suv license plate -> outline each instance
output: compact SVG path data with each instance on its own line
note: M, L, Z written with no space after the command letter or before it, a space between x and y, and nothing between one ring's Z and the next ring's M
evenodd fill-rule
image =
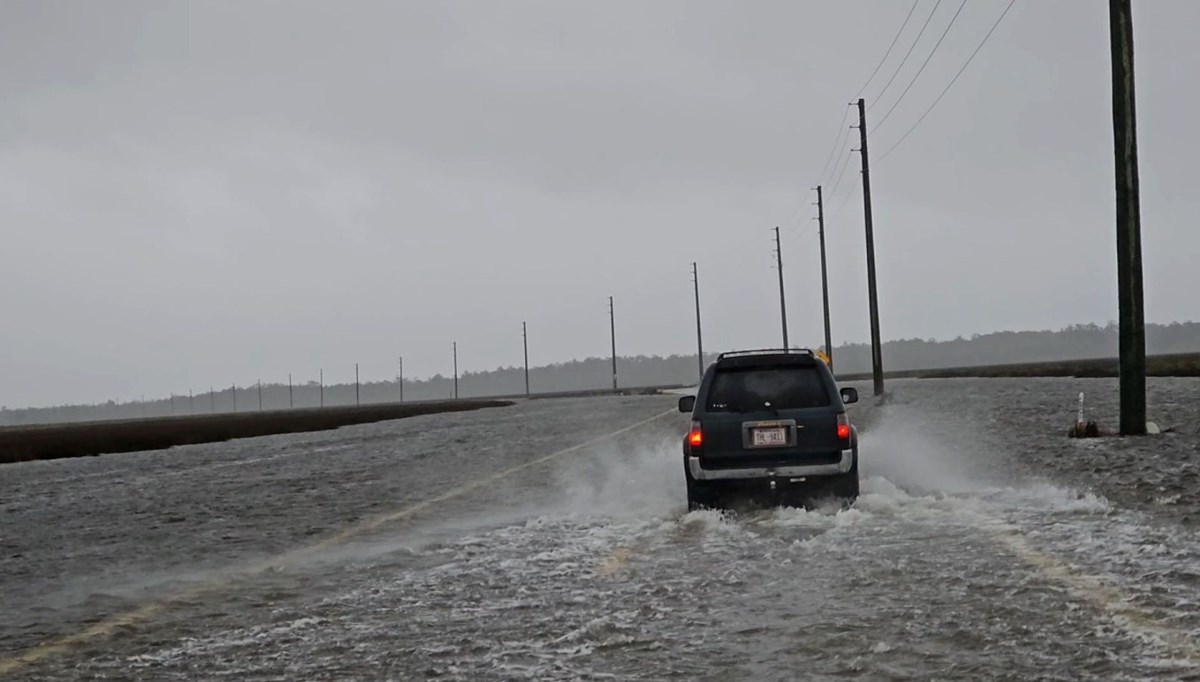
M786 428L780 427L778 428L768 428L754 429L752 432L753 445L757 447L787 446L787 437Z

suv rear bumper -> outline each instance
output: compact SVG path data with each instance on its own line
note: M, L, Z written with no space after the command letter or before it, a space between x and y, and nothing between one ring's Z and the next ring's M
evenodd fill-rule
M696 480L731 480L786 478L835 475L849 472L853 464L855 454L853 449L842 450L841 458L837 463L810 465L740 468L732 469L702 469L699 457L687 456L687 465L692 478Z

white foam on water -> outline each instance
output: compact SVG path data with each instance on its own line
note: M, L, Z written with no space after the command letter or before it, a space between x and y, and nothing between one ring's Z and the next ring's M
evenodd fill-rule
M677 438L623 448L612 446L597 449L565 469L560 479L563 492L559 505L539 521L546 530L567 517L585 525L568 531L586 536L588 524L605 529L586 551L592 557L615 548L658 542L663 538L696 536L713 549L738 545L766 530L783 539L789 537L805 551L860 551L872 533L891 528L958 529L994 538L1002 551L1014 554L1049 581L1063 585L1082 602L1091 604L1121 631L1146 644L1146 656L1168 667L1194 658L1179 651L1194 639L1163 620L1172 616L1129 602L1131 591L1128 567L1162 555L1162 543L1146 543L1145 522L1117 509L1101 495L1040 480L1014 481L989 479L979 459L990 454L946 445L911 409L898 417L885 416L878 427L864 434L862 493L852 508L782 509L735 515L712 511L684 512L682 459ZM576 554L584 541L577 536L565 554ZM579 570L581 561L565 562L568 572ZM1088 563L1075 562L1077 555L1102 559ZM1183 557L1168 557L1176 567Z
M737 524L734 516L730 513L718 510L704 509L688 512L669 525L675 527L692 528L720 534L739 534L745 530Z
M953 523L979 528L1046 578L1064 586L1077 598L1099 610L1112 625L1144 645L1147 659L1172 669L1200 664L1197 646L1200 630L1182 623L1199 621L1197 602L1200 598L1194 586L1147 581L1147 577L1171 573L1200 559L1200 543L1193 537L1182 538L1136 513L1117 509L1104 496L1040 480L989 480L984 463L974 458L999 454L943 445L940 437L949 435L954 443L971 443L970 434L936 434L919 412L907 407L886 410L876 428L864 434L861 447L865 477L856 507L875 523L884 517L903 522ZM1155 601L1141 596L1165 592L1171 597ZM1160 504L1174 503L1168 496ZM797 516L802 524L811 519Z
M1090 491L1081 491L1073 488L1060 486L1046 481L1033 481L1021 486L1010 486L998 487L987 491L984 498L1012 507L1042 511L1104 515L1114 510L1111 504L1104 496Z
M296 641L310 641L319 637L321 628L330 622L326 619L306 616L289 621L240 629L220 636L200 638L185 638L177 645L163 648L157 651L130 656L121 660L133 668L156 668L166 664L182 662L192 658L219 655L232 649L251 648L281 640Z
M843 519L852 517L857 518L862 516L863 512L857 509L849 510L843 510L839 509L831 513L824 510L810 510L802 508L780 508L772 511L769 517L764 520L762 524L783 528L799 528L821 530L827 530L839 524Z
M864 434L862 494L851 508L776 509L740 514L686 510L679 438L630 445L604 444L563 462L553 480L559 491L548 504L477 524L456 520L459 532L418 550L433 563L422 569L381 572L372 582L330 595L329 602L353 617L334 625L361 638L401 639L395 619L418 618L446 631L427 653L455 661L440 669L467 676L483 671L509 678L601 677L589 662L600 650L624 647L660 648L647 624L666 621L686 623L692 611L680 612L680 594L740 595L746 573L765 561L795 566L839 554L852 561L889 561L874 546L876 538L913 537L939 552L939 534L971 535L995 541L1000 556L1016 556L1033 572L1074 596L1063 608L1085 603L1107 618L1102 626L1140 641L1147 667L1176 671L1195 662L1186 649L1195 638L1163 613L1134 601L1130 566L1154 575L1184 567L1189 555L1170 553L1169 544L1184 539L1150 532L1142 519L1116 509L1102 496L1041 481L988 480L973 453L946 446L912 414L903 419L884 419L878 428ZM217 652L230 657L268 642L300 642L326 625L299 620L290 629L240 628L150 655L153 661ZM544 613L548 628L514 631L501 642L484 638L472 644L474 622L502 629L514 614ZM877 640L867 651L879 657L895 650L888 641ZM1175 595L1180 612L1193 608L1186 592ZM620 596L635 592L638 608L625 608ZM704 572L689 571L696 560L704 560ZM399 543L393 551L412 549Z

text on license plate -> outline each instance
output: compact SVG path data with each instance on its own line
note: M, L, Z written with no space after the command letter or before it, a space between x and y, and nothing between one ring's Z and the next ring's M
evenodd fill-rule
M752 430L753 446L783 446L787 444L787 439L786 428L780 427L778 428L761 428Z

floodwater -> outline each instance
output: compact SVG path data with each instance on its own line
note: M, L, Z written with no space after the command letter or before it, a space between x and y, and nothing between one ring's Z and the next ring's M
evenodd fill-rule
M685 511L680 441L686 422L669 396L546 400L472 413L426 416L323 433L269 437L143 453L0 467L0 679L396 679L495 680L1200 679L1200 380L1151 379L1150 414L1169 433L1141 439L1068 440L1080 390L1102 426L1116 426L1114 380L897 380L882 407L868 399L850 411L860 431L864 493L851 509L769 509L730 514Z

